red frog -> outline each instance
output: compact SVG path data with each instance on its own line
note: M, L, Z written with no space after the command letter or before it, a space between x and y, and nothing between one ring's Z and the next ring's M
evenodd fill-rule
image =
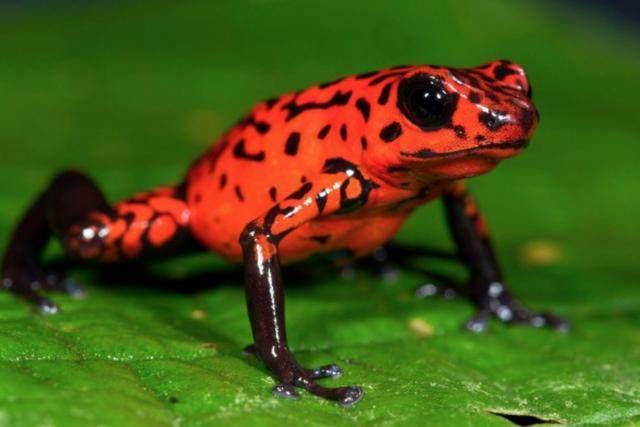
M467 293L478 311L466 325L471 331L483 331L491 316L508 323L520 323L566 329L567 322L551 314L529 312L515 299L505 285L484 220L462 181L490 171L501 161L519 154L527 145L540 119L531 99L531 88L522 66L503 60L472 68L450 68L438 66L402 66L347 77L261 102L191 166L179 185L159 188L110 206L97 186L83 173L68 170L56 176L23 217L12 236L2 264L2 285L7 289L35 304L42 312L55 313L59 308L40 292L58 290L74 293L82 292L72 280L44 273L38 259L48 238L57 235L70 259L111 263L165 256L195 249L209 250L244 265L247 307L255 344L248 347L264 362L277 379L276 394L295 399L298 386L314 394L349 406L362 397L361 387L326 388L315 380L341 374L336 364L309 370L300 366L289 349L286 336L281 265L320 253L348 253L353 259L371 254L389 241L416 207L435 199L442 199L457 252L454 257L467 267L470 277ZM413 256L405 250L400 258Z

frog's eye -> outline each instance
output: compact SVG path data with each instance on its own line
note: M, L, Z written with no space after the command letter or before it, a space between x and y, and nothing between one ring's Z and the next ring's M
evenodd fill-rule
M398 95L398 105L402 113L412 122L424 130L434 130L450 124L452 115L455 110L458 98L458 94L448 94L441 82L430 76L422 74L420 74L404 80L400 83Z

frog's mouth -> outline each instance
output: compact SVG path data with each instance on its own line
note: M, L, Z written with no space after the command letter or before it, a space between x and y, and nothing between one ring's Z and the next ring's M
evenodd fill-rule
M522 140L488 143L478 146L460 150L440 153L429 149L424 149L414 152L410 152L400 151L402 156L415 159L430 160L454 158L467 157L493 157L502 158L511 157L517 154L520 150L528 145L530 141L522 139Z

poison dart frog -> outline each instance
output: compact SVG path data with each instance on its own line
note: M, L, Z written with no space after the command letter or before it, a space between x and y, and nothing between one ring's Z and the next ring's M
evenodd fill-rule
M347 405L357 402L364 392L357 386L330 388L320 385L316 380L341 374L336 364L313 369L302 368L289 348L286 334L281 266L320 253L348 253L354 259L367 256L386 244L418 206L441 198L456 251L453 257L465 265L470 275L467 295L478 310L466 325L472 331L484 331L488 319L565 329L568 322L553 314L530 312L507 289L491 243L487 226L463 181L491 171L503 160L516 156L527 146L540 118L531 98L531 86L522 67L504 59L473 68L453 68L438 66L401 66L346 77L261 102L192 164L178 185L160 187L111 205L96 184L83 173L68 170L57 175L35 200L13 232L2 263L2 286L36 305L41 312L54 313L59 308L41 292L59 290L74 294L82 291L73 281L60 275L46 273L38 260L47 240L56 235L70 260L112 263L163 257L196 249L212 251L229 260L243 263L247 306L254 342L248 349L255 353L273 374L277 382L273 392L283 397L296 398L300 387L317 396ZM406 259L414 254L403 252L400 256Z

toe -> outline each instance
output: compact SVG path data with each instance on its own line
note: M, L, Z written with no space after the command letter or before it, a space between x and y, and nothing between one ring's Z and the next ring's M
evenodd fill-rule
M343 398L338 402L343 406L353 406L362 398L364 393L361 387L354 386L352 387L345 387L344 389Z
M335 364L329 364L331 365L327 365L314 369L310 369L306 371L309 376L314 379L318 379L327 378L333 377L333 378L341 376L342 374L341 368Z
M274 395L278 396L278 397L286 399L293 400L299 399L299 395L294 385L286 384L281 383L275 386L272 391Z

